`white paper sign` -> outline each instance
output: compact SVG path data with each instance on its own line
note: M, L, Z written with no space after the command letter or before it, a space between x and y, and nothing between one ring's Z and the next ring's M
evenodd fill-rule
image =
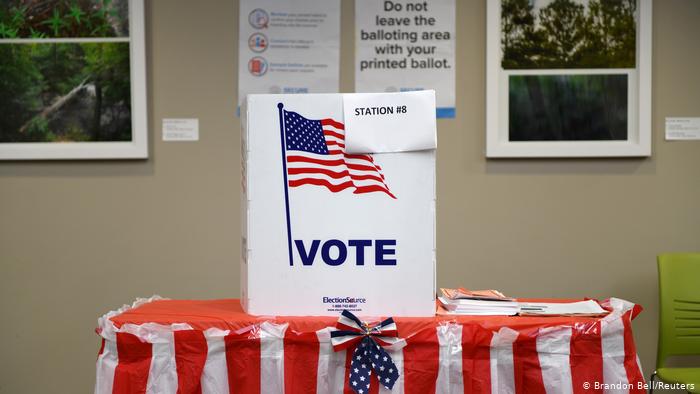
M665 130L666 140L700 140L700 117L678 117L672 118L668 117L666 120L666 125Z
M162 135L163 141L199 141L199 120L195 118L193 119L163 119L162 124Z
M339 88L340 0L295 0L289 1L267 0L240 0L239 39L239 81L238 102L239 108L248 93L328 93L337 92Z
M345 131L345 149L347 153L377 153L400 152L434 149L437 147L435 114L435 93L432 89L424 91L401 93L349 94L343 95Z
M355 37L356 43L355 92L399 92L432 89L436 90L437 106L437 118L453 118L455 114L455 0L355 0L356 28Z

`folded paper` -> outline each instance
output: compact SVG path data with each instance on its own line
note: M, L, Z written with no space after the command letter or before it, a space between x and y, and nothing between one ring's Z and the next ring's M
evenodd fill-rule
M436 149L437 143L435 109L435 92L431 90L396 93L349 94L343 94L343 105L345 128L345 145L346 153L386 153L415 151Z

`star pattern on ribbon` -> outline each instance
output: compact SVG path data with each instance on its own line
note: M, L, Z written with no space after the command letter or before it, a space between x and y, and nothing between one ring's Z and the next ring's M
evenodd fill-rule
M396 325L391 317L375 325L371 325L362 322L351 312L344 309L336 325L337 331L331 331L331 341L334 351L344 350L354 348L348 380L350 388L358 394L365 394L369 392L371 375L374 375L378 382L390 391L399 377L399 372L391 357L385 348L398 350L406 345L405 339L399 338Z

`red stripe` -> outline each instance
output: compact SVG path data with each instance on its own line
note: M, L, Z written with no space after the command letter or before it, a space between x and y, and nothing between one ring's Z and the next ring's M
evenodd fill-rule
M286 329L284 341L284 381L286 394L299 394L314 393L316 389L319 352L319 345L318 338L315 332L301 333Z
M339 192L348 188L353 188L354 184L350 181L344 182L340 184L335 185L324 179L306 178L298 180L289 180L289 187L296 187L304 185L309 185L324 186L334 193Z
M493 333L476 325L462 325L462 364L464 388L464 393L487 394L491 394L490 361L490 345Z
M345 154L345 157L350 159L354 159L365 160L373 163L374 162L372 156L368 155L356 154Z
M382 178L374 175L364 174L360 175L358 174L354 174L350 173L350 175L351 179L356 180L373 180L383 184L384 183Z
M261 386L260 382L261 378L260 369L260 338L250 338L252 335L249 331L242 334L231 334L225 337L227 367L228 371L229 392L232 394L246 393L255 394L260 394Z
M174 340L175 356L178 381L178 394L191 393L201 393L201 378L203 370L207 357L208 346L206 340L202 331L196 330L181 330L173 332Z
M435 392L438 373L439 359L439 344L436 330L433 328L421 330L407 339L407 346L403 349L404 355L404 388L405 394L425 394Z
M354 194L361 194L375 192L383 192L395 199L397 198L391 193L391 192L384 188L380 186L375 185L372 185L368 186L363 186L357 187L355 191L354 190Z
M331 149L327 151L329 155L336 155L343 154L345 159L361 160L366 161L373 164L374 162L372 158L370 156L366 155L346 154L341 150L333 149Z
M344 140L344 136L341 134L328 130L324 129L323 132L325 136L332 136L342 140Z
M341 150L330 150L328 151L330 155L339 154L343 154L346 159L350 159L368 161L366 162L374 163L374 162L371 156L367 155L350 154L346 154Z
M641 383L645 382L644 378L637 362L637 354L631 324L632 315L633 311L628 311L621 317L624 327L624 345L625 355L624 364L627 374L628 382L634 386L630 391L632 393L643 393L646 391L640 388Z
M304 168L288 168L288 175L311 174L323 174L328 176L334 179L339 179L347 176L348 178L350 175L348 170L338 172L323 168L302 167Z
M572 381L574 393L589 393L593 392L602 393L602 389L596 390L593 388L596 382L603 382L602 348L601 341L601 323L598 321L587 327L575 327L572 331L570 350L570 361L572 377ZM584 384L590 385L588 390L584 389Z
M142 341L133 334L117 332L117 352L119 361L114 374L113 394L145 393L147 385L152 355L152 344Z
M392 328L390 329L382 329L381 332L381 337L377 337L379 338L384 337L399 337L397 328L394 322L386 326L392 326Z
M363 171L372 171L377 172L377 168L376 170L373 166L369 166L361 165L357 164L347 163L347 167L351 169Z
M332 166L341 166L345 165L345 161L342 159L333 159L329 160L323 159L319 159L303 156L288 156L287 159L289 163L300 162L312 163L317 164Z
M338 146L342 148L346 147L345 146L345 144L341 143L331 140L330 141L326 141L326 143L327 145Z
M531 333L523 332L513 344L514 378L515 392L519 394L546 394L536 344L536 333Z
M375 163L371 160L362 159L354 158L356 160L362 160L366 161L370 163L370 165L368 168L371 170L379 173L378 169L376 165L373 164ZM358 165L359 164L347 163L347 160L346 163L350 166ZM346 154L346 160L348 157L347 156ZM380 174L381 176L381 173Z
M380 179L378 181L384 185L385 187L386 185L384 182L385 178L384 175L377 171L372 171L378 175ZM368 175L362 174L358 174L350 173L350 175L353 179L357 179L360 180L364 178L361 178ZM354 170L359 171L359 170L355 168L351 168ZM372 170L361 170L364 171L370 171Z
M337 322L336 323L336 328L340 330L346 330L354 332L359 334L363 334L364 332L362 328L358 328L353 320L349 319L345 319L345 317L341 317L344 319ZM347 322L352 324L353 325L347 324L345 324L344 321L348 321Z
M322 119L321 121L321 125L324 126L330 126L334 127L338 129L344 130L344 124L336 121L332 119L328 118L326 119Z
M337 172L323 168L288 168L288 175L319 174L323 174L328 176L334 179L340 179L345 177L349 177L354 180L374 180L383 183L383 179L377 176L373 175L359 175L351 174L348 170Z

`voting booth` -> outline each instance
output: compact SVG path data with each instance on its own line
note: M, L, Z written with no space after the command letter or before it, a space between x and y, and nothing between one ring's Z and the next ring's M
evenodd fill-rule
M296 315L337 316L344 308L360 316L433 316L435 312L435 155L436 144L435 96L433 91L403 93L276 95L249 95L242 109L242 240L241 273L242 303L247 313L258 315Z

